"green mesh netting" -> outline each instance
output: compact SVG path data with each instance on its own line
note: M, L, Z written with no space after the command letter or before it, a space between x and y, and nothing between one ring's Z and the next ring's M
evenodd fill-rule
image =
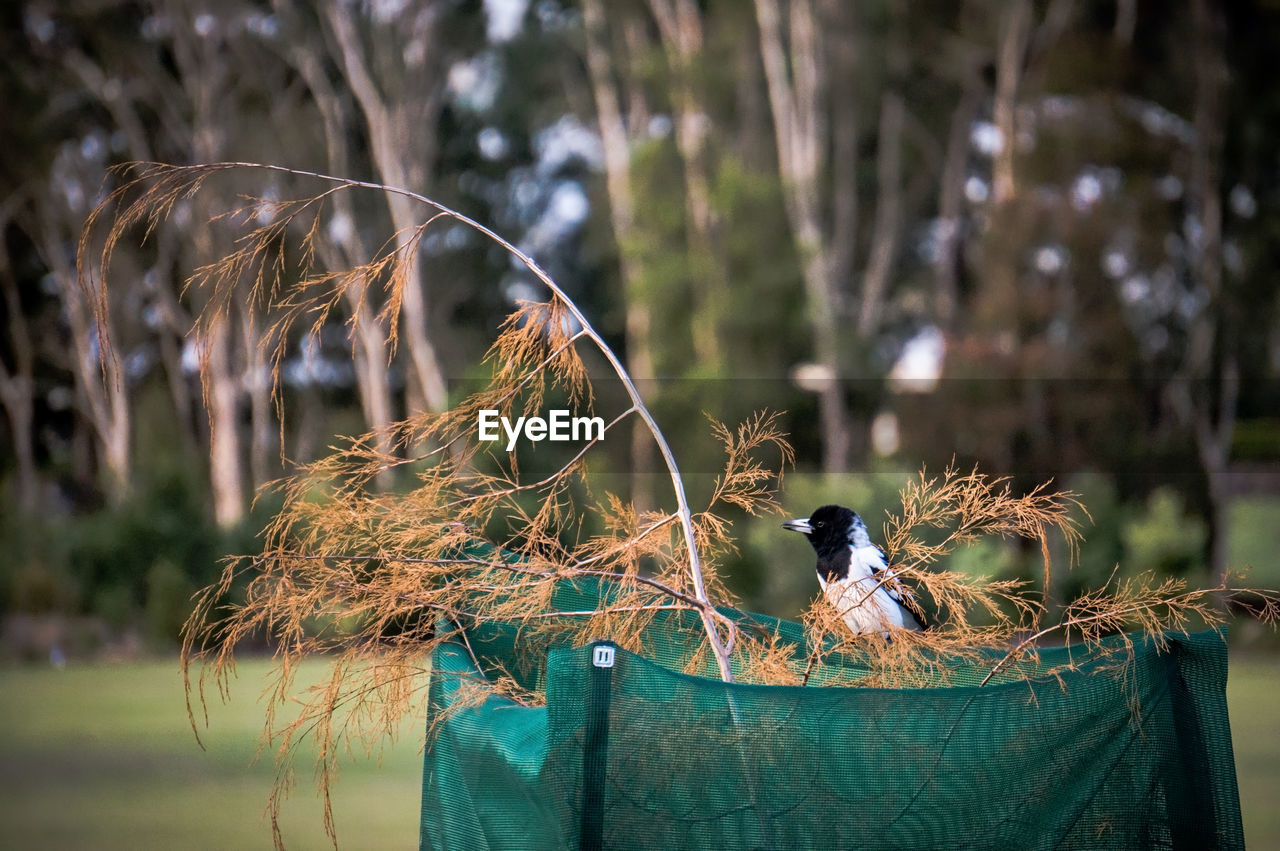
M671 613L645 636L646 658L615 650L612 668L593 665L595 647L548 647L538 665L515 651L516 629L496 624L467 632L470 649L444 644L435 653L430 703L436 726L425 755L420 846L433 849L682 848L1191 849L1244 847L1225 692L1227 648L1218 632L1168 637L1164 650L1141 640L1123 678L1086 660L1077 672L1041 680L1025 669L979 689L973 686L989 668L954 668L949 687L904 690L733 685L681 674L700 626L685 613ZM491 676L498 668L546 689L547 706L530 709L495 696L478 706L451 710L460 678ZM799 624L735 612L752 627L776 631L804 652ZM559 606L593 603L597 589L569 586L559 592ZM1089 658L1077 647L1043 651L1042 666Z

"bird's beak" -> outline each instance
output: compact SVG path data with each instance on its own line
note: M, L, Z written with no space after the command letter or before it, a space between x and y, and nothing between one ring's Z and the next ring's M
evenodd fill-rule
M802 518L787 521L781 524L784 529L799 532L806 535L811 535L814 530L807 519Z

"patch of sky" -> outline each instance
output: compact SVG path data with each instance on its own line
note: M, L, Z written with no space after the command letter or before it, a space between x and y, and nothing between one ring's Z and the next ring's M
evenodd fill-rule
M502 81L502 70L500 58L495 52L486 50L468 59L454 63L448 71L447 90L453 102L461 108L478 113L484 112L491 108L496 100Z
M345 211L338 211L330 218L326 228L327 235L330 241L336 244L344 244L352 238L355 232L355 226L352 217Z
M252 12L246 16L244 24L246 31L261 38L269 40L276 38L279 34L280 30L279 22L275 15Z
M374 21L380 24L388 24L393 22L401 16L410 6L410 0L366 0L365 7Z
M286 385L296 387L315 386L342 387L351 386L354 382L354 370L348 358L334 358L326 356L323 352L323 347L318 337L312 333L300 342L298 355L287 360L282 369L282 376Z
M1224 241L1223 248L1223 263L1225 268L1234 275L1239 275L1243 273L1245 264L1244 255L1238 243L1234 240L1229 239Z
M593 170L599 170L603 165L603 147L598 134L583 124L575 115L564 115L550 125L537 132L533 140L534 151L538 161L537 166L540 173L547 174L554 173L574 160L580 160Z
M218 21L215 15L209 12L202 12L196 15L192 23L192 28L196 35L202 38L207 38L213 35L217 28Z
M1197 216L1189 214L1184 217L1183 226L1183 234L1187 245L1193 250L1197 251L1204 246L1205 234L1205 230L1203 224Z
M1145 275L1138 273L1124 278L1120 286L1121 298L1130 305L1139 304L1147 299L1151 290L1150 282Z
M904 341L888 373L889 386L895 392L930 392L935 389L942 375L946 351L945 334L936 326L929 324L920 328L910 337Z
M996 125L988 121L975 121L970 130L970 143L975 150L988 157L994 157L1003 151L1005 143L1004 135Z
M534 14L542 30L549 33L561 32L574 26L577 18L573 10L567 9L554 0L541 0L534 8Z
M26 8L23 14L23 26L29 37L42 44L49 44L56 35L57 26L54 20L42 8Z
M1242 184L1237 184L1232 188L1228 198L1229 207L1235 215L1247 219L1251 218L1257 213L1257 202L1252 192Z
M930 264L938 262L942 257L942 253L945 246L954 240L958 232L957 220L939 217L933 219L922 229L922 233L916 243L916 250L921 259Z
M1154 136L1173 139L1184 145L1191 145L1195 139L1195 132L1191 123L1159 104L1143 98L1129 97L1121 101L1122 107L1129 116L1137 120L1146 131Z
M82 138L80 144L80 156L85 160L92 163L96 163L103 159L107 151L107 146L105 135L100 131L95 130Z
M990 196L990 189L988 183L980 177L971 174L966 180L964 184L964 193L967 200L973 204L981 204L986 202Z
M1059 244L1049 244L1038 247L1033 256L1033 264L1038 271L1045 275L1056 275L1066 267L1069 259L1069 253L1065 247Z
M498 128L491 126L486 126L477 133L477 147L482 157L489 161L496 161L504 159L508 153L510 146L505 135Z
M1127 251L1120 247L1109 247L1104 252L1102 258L1102 269L1109 278L1123 278L1131 270L1131 261Z
M1094 169L1090 168L1078 175L1071 185L1071 203L1075 209L1082 212L1091 209L1103 196L1104 184Z
M1154 184L1156 196L1161 200L1168 202L1175 201L1182 197L1183 191L1183 183L1181 179L1175 175L1169 174L1157 179Z
M1142 335L1141 339L1144 350L1149 354L1157 354L1166 349L1170 341L1170 336L1168 330L1164 327L1160 325L1154 325L1146 330Z
M146 377L154 362L154 358L148 347L138 347L129 352L124 359L124 369L126 377L131 381L136 381Z
M516 37L522 31L524 18L529 5L529 0L484 0L483 4L486 17L486 38L493 43L503 43Z
M648 121L646 128L647 136L654 139L667 137L673 132L673 121L670 115L663 113L659 113L652 116Z
M150 41L158 41L168 36L172 31L172 19L167 14L158 13L145 17L141 23L140 32L144 39Z
M560 242L574 234L586 220L590 210L590 203L581 184L572 180L559 181L552 187L541 215L526 233L521 241L521 249L534 256L547 251Z

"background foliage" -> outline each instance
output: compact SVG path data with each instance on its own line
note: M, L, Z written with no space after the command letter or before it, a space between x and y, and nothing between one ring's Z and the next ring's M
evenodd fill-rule
M125 161L255 160L375 180L428 194L495 227L548 269L625 357L685 469L695 503L709 492L720 457L701 412L732 424L759 407L783 410L799 461L783 500L797 516L833 499L878 519L914 469L976 463L1025 489L1047 479L1078 490L1092 515L1077 572L1060 578L1060 603L1112 572L1153 570L1201 581L1252 562L1255 585L1274 585L1280 454L1280 289L1274 283L1280 92L1269 69L1280 13L1268 3L1030 0L947 3L693 0L250 2L25 0L0 10L5 151L0 161L0 240L3 536L11 555L0 568L6 654L33 656L168 642L223 553L247 552L271 505L250 509L255 488L316 457L338 436L450 406L487 377L478 362L515 300L537 294L525 272L460 227L439 226L423 238L401 318L394 326L346 301L332 323L283 340L285 393L274 407L260 344L271 331L232 299L221 322L191 333L206 296L183 282L235 244L235 219L209 220L243 205L242 195L281 201L306 195L282 175L226 175L177 205L170 225L118 247L110 272L111 336L121 356L101 379L96 332L74 265L75 245L91 207L118 184L107 168ZM814 593L803 543L743 518L740 550L721 571L754 608L791 615ZM366 261L414 219L396 200L373 193L334 200L320 212L316 265L335 271ZM604 477L643 507L656 498L653 457L619 439ZM1037 555L989 545L958 556L974 571L1023 575ZM376 281L362 297L375 309L386 298ZM195 377L201 359L211 366L206 391ZM380 354L394 332L400 343L389 363Z

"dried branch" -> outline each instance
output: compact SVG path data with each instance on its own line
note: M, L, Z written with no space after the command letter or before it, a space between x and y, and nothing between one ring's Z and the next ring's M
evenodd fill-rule
M404 189L268 164L230 162L184 167L155 164L141 165L139 174L115 192L95 210L85 228L86 238L103 212L115 209L122 199L146 184L157 183L115 218L102 252L101 268L108 268L113 246L133 225L144 221L149 232L180 198L194 194L208 177L220 171L250 169L265 170L332 183L339 187L369 189L405 197L424 205L483 234L519 260L552 293L554 310L564 310L604 357L627 392L635 412L654 438L670 478L688 559L688 569L697 599L702 605L704 626L723 680L733 681L728 651L716 628L713 605L707 594L692 516L681 474L667 440L619 358L577 306L532 258L486 226L425 196ZM262 297L266 282L266 253L269 246L299 214L323 201L324 193L300 203L295 211L276 203L272 212L287 212L226 263L199 271L193 283L219 291L214 276L232 277L252 272L255 296ZM377 260L374 267L353 270L352 277L361 280L406 268L427 223L416 231L414 240ZM499 361L517 368L521 365L507 360L515 349L497 346ZM338 283L327 273L306 285ZM295 309L288 321L296 320L301 303L288 304ZM558 328L553 322L544 327ZM395 310L391 301L387 310Z
M1185 579L1174 577L1160 579L1150 572L1135 577L1120 579L1082 595L1068 606L1059 623L1044 628L1020 640L991 669L978 685L985 685L1012 662L1034 653L1036 643L1054 633L1073 635L1092 650L1095 658L1101 650L1103 637L1132 629L1159 639L1168 630L1185 630L1194 621L1212 629L1225 624L1225 616L1218 602L1222 595L1237 590L1226 580L1211 588L1191 588ZM1280 616L1280 591L1249 589L1248 593L1260 602L1254 614L1262 623L1275 623ZM1122 646L1126 651L1131 648L1131 641L1125 641Z

